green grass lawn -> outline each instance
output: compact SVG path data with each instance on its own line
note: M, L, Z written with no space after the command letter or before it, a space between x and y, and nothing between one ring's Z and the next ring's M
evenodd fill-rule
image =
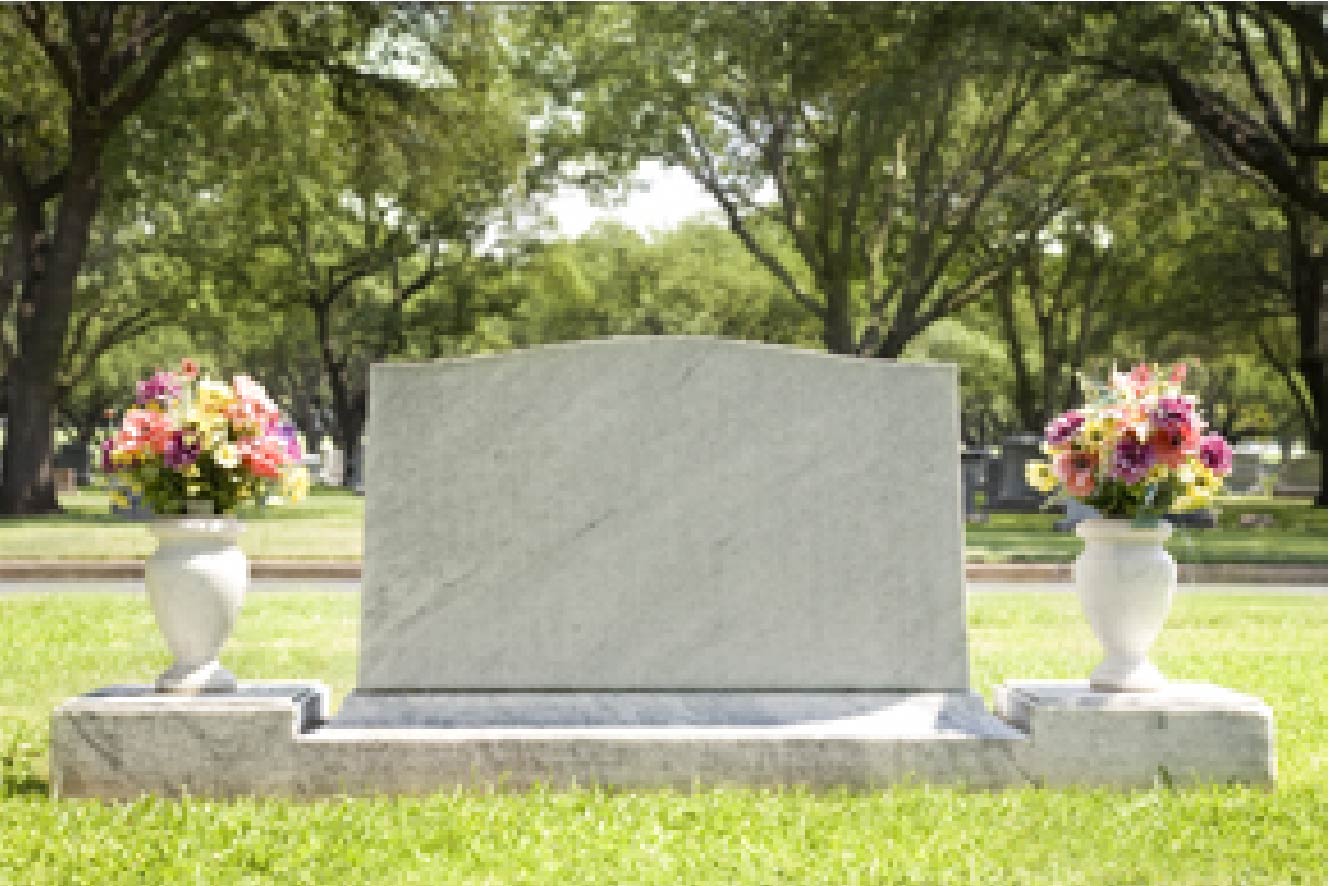
M1178 562L1295 563L1325 563L1327 558L1326 510L1312 508L1305 500L1235 497L1221 501L1221 526L1213 530L1178 530L1168 545ZM145 525L110 516L106 493L91 488L61 496L66 515L0 520L0 559L140 559L151 553L155 544ZM362 551L363 498L342 490L317 488L301 505L246 510L242 546L252 558L358 560ZM986 524L967 526L967 554L973 562L1070 562L1081 549L1081 541L1072 534L1053 531L1056 514L994 514ZM1239 520L1243 514L1269 515L1275 525L1269 528L1240 527Z
M1325 563L1327 559L1327 511L1312 507L1307 500L1232 495L1219 501L1219 527L1205 530L1176 528L1167 548L1179 563ZM1053 531L1053 525L1061 516L1054 513L1030 514L993 514L986 523L966 526L967 556L972 561L1001 562L1070 562L1080 551L1082 542L1072 533ZM1262 515L1273 521L1273 527L1240 526L1243 515Z
M7 641L0 645L0 883L27 884L259 883L660 884L1134 884L1323 884L1326 878L1327 672L1325 600L1317 597L1181 595L1156 648L1156 662L1173 678L1217 682L1265 698L1275 710L1280 782L1274 790L1219 786L1129 792L1025 789L986 793L925 786L863 792L708 790L689 795L675 792L541 791L512 795L460 791L413 799L247 800L232 802L144 800L127 804L48 800L45 763L49 713L60 700L100 685L148 680L169 662L144 599L138 594L20 595L0 596ZM338 701L353 684L358 598L350 594L267 593L250 596L225 659L242 678L318 678L333 685ZM976 594L970 604L973 684L991 698L992 686L1007 679L1084 675L1095 662L1095 645L1070 594Z
M111 516L107 492L97 489L84 489L60 496L66 514L0 520L0 559L142 559L152 553L156 544L145 524ZM359 560L362 552L363 497L338 489L315 488L302 503L287 506L243 509L240 514L246 525L241 538L242 547L250 557L273 559Z

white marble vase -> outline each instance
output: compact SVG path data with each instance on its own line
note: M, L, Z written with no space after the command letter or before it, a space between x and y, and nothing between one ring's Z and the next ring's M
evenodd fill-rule
M1177 583L1177 566L1163 546L1173 528L1163 520L1151 528L1136 527L1127 519L1090 519L1077 524L1076 532L1086 544L1074 567L1075 583L1087 620L1104 649L1105 658L1091 674L1089 683L1094 690L1124 692L1157 690L1167 685L1165 678L1147 656L1165 621Z
M248 562L237 541L243 525L232 517L159 518L150 525L159 545L145 563L145 583L157 623L175 660L171 667L157 678L156 687L159 692L191 693L235 691L237 679L218 662L219 652L230 635L249 580Z

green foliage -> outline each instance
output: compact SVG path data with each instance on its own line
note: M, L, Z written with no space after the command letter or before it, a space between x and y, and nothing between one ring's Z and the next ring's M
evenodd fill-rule
M728 232L711 224L693 222L647 240L627 228L603 223L576 241L556 241L536 251L514 274L509 297L517 302L511 318L511 343L518 346L620 334L695 334L804 345L816 340L817 330L787 292L772 279Z

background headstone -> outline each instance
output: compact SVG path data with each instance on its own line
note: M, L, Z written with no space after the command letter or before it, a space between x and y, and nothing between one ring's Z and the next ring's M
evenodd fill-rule
M333 447L323 453L319 476L320 485L333 486L339 486L342 482L344 466L344 460L342 451Z
M988 450L981 448L968 448L961 452L962 480L965 518L967 522L978 522L986 516L983 508L979 500L984 495L988 466L992 458Z
M1319 487L1319 465L1316 454L1294 456L1282 464L1278 472L1274 492L1275 496L1303 497L1315 495Z
M57 470L66 469L73 472L73 477L70 488L75 485L84 486L89 484L92 464L92 455L90 447L82 443L72 442L60 446L56 451L53 465Z
M1026 479L1026 464L1031 461L1045 459L1040 447L1041 438L1033 435L1019 435L1004 439L999 458L990 464L986 481L986 498L985 509L991 512L1035 513L1041 509L1048 496L1030 486Z
M1262 478L1264 474L1264 467L1260 454L1256 452L1235 451L1233 457L1233 470L1225 482L1226 490L1233 494L1259 494L1262 490Z

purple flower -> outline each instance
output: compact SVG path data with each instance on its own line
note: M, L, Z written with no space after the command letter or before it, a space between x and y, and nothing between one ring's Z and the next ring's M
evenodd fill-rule
M111 473L115 471L115 467L111 459L111 455L113 448L113 442L110 438L103 441L100 447L101 465L101 469L103 473Z
M1069 411L1059 416L1048 425L1045 432L1046 441L1051 445L1060 445L1074 437L1084 423L1085 419L1081 413L1074 411Z
M139 381L136 385L136 402L140 405L146 405L151 402L157 402L164 405L170 400L178 396L180 392L180 387L173 373L162 371L158 371L145 381Z
M167 467L174 469L178 469L194 463L197 459L200 451L199 441L196 435L177 430L172 433L163 454L163 460Z
M1146 442L1139 440L1134 432L1129 430L1120 437L1114 449L1111 468L1112 476L1128 485L1137 483L1145 478L1154 462L1154 456L1151 448Z
M1226 476L1232 471L1232 450L1226 440L1218 434L1210 434L1200 439L1198 455L1202 464L1219 476Z

